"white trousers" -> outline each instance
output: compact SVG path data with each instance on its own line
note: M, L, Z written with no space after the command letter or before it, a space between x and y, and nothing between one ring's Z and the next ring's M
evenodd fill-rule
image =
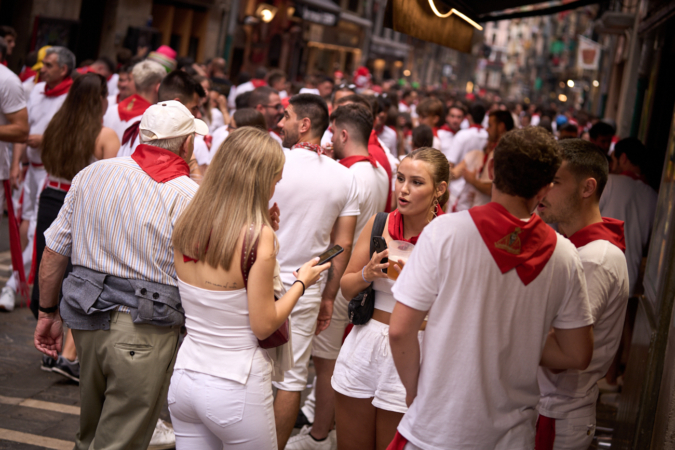
M272 366L263 351L258 351L255 355L248 380L246 384L183 369L175 369L168 394L168 404L175 433L177 450L220 450L225 449L248 450L277 450L277 445L271 379Z

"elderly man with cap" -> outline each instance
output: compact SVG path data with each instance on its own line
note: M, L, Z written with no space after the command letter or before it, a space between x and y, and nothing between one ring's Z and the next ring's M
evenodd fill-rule
M208 134L208 126L178 101L166 101L150 106L143 115L139 128L142 142L132 156L99 161L82 170L74 179L59 216L45 233L46 247L40 269L40 310L35 335L35 346L42 352L54 358L61 349L63 321L72 330L81 366L80 379L81 401L80 427L75 449L146 449L166 396L177 349L178 333L185 320L176 281L172 240L172 227L197 190L197 184L190 180L187 162L191 158L195 134ZM63 282L60 308L57 299L69 257L74 269Z

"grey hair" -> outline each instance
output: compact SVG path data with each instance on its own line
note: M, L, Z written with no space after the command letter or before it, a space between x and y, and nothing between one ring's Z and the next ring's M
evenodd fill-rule
M144 131L140 129L139 136L140 141L144 144L153 146L161 148L172 152L173 153L178 154L181 148L188 137L192 135L194 140L195 132L188 135L174 138L163 139L147 140L144 139Z
M132 72L132 76L138 92L144 92L161 82L164 77L167 73L165 68L157 62L145 60L134 65Z
M2 37L0 37L0 62L4 60L6 56L7 52L7 45L6 40Z
M45 56L56 54L59 67L65 65L68 69L68 76L75 69L76 61L76 57L70 50L65 47L59 46L53 46L47 50Z

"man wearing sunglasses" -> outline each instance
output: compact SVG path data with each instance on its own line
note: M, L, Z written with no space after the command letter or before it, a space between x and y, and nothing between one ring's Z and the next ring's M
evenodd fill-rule
M277 125L283 116L284 110L279 94L277 91L268 86L262 86L253 90L249 99L249 107L253 108L260 112L265 119L270 135L283 147L282 142Z

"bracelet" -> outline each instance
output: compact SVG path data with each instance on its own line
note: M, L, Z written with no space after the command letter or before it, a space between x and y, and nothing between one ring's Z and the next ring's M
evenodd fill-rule
M56 312L58 309L58 305L57 305L50 307L46 308L39 306L38 309L39 311L44 313L49 314Z
M366 266L364 266L362 270L362 278L364 282L369 284L372 282L370 282L365 279L364 272Z
M302 286L303 291L302 292L302 297L303 295L304 297L306 288L305 283L298 279L292 284L294 285L296 283L300 283Z

